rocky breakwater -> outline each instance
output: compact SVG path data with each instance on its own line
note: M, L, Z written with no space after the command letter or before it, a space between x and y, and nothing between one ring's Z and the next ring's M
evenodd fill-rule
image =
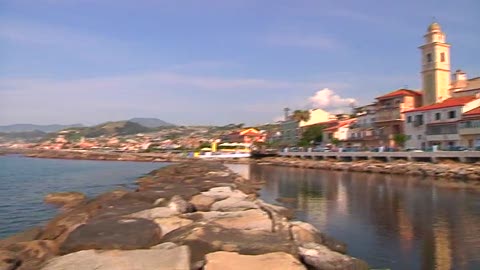
M317 169L321 169L341 171L350 171L389 174L398 174L414 176L422 176L431 177L439 179L456 179L480 184L480 163L470 164L447 161L438 163L418 162L411 162L402 160L398 160L390 162L385 162L374 160L367 160L348 162L344 162L332 160L317 160L293 158L274 157L261 159L258 164L287 166L291 167Z
M77 193L55 194L49 197L49 201L71 205L43 227L30 230L0 241L0 270L19 270L37 269L48 270L65 270L76 269L89 270L124 269L153 270L170 269L174 270L191 269L221 270L226 269L329 269L369 269L365 262L345 255L345 246L321 233L308 223L289 220L290 211L284 207L268 204L257 198L256 192L263 183L250 181L235 174L219 163L192 161L162 168L138 179L138 187L136 191L118 190L103 194L87 201Z
M127 161L160 162L173 162L185 160L185 158L178 154L160 153L136 153L96 151L90 151L56 150L40 150L30 149L28 150L18 151L28 157L43 158L66 159L93 160Z

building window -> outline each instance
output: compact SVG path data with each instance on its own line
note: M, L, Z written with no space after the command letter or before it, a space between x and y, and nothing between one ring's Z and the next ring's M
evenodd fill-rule
M440 120L441 118L441 114L439 113L435 113L435 120Z
M411 135L407 135L407 140L410 140L411 139Z
M422 137L422 135L417 135L417 139L420 140Z
M443 52L440 54L441 62L445 62L445 53Z
M449 111L449 113L448 114L450 119L457 117L456 116L456 112L454 111Z
M427 57L427 62L432 62L432 57L431 53L429 53L425 56Z
M413 116L408 116L407 119L407 123L411 123L412 117Z

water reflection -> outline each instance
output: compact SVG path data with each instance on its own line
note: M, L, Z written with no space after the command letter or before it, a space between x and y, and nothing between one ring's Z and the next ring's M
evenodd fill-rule
M283 204L296 210L297 218L312 223L320 230L348 244L350 254L365 259L372 267L396 269L480 269L480 193L464 188L451 188L441 187L429 181L411 177L374 174L323 171L269 166L245 165L236 165L234 169L251 178L266 180L266 184L261 191L261 198L273 204L280 197Z

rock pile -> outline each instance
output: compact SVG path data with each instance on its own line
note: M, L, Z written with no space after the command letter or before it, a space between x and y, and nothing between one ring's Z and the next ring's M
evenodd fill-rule
M399 160L391 162L384 162L373 160L367 160L350 162L346 162L327 160L316 160L278 157L272 158L264 158L258 163L302 168L321 169L343 171L368 172L372 173L393 174L399 174L415 176L424 176L436 178L453 179L476 182L480 181L480 164L471 164L451 162L438 163L420 162L412 162Z
M139 188L135 191L118 190L106 193L87 201L82 201L61 213L42 228L22 233L0 241L0 270L27 270L31 269L54 270L108 270L136 269L140 270L227 269L283 269L329 269L369 269L365 262L345 255L345 245L327 237L307 223L289 220L289 210L283 207L269 204L257 198L256 191L262 183L250 181L230 172L222 164L202 161L192 161L165 167L136 180Z

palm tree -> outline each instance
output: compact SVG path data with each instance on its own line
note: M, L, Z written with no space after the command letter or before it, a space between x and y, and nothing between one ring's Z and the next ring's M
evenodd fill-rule
M305 122L309 120L310 118L310 111L306 110L295 110L293 113L292 118L297 121L305 121Z

